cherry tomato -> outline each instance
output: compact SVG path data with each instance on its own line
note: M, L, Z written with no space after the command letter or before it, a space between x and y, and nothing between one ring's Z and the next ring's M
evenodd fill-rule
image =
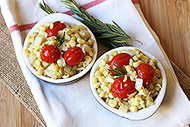
M70 48L65 52L64 57L64 58L68 65L73 66L79 64L82 59L83 59L84 55L84 54L81 48L79 47L72 47L74 48Z
M53 23L54 25L54 26L51 30L49 26L48 29L46 31L48 35L48 37L55 36L59 35L58 34L58 31L62 30L67 27L66 26L65 24L60 22L61 21L57 21Z
M119 78L116 80L114 82L111 86L111 91L114 96L120 98L127 98L128 96L129 95L135 92L136 91L135 86L135 82L131 81L129 77L128 76L127 81L123 82L124 78L125 77L120 77L122 78Z
M58 48L56 46L52 45L48 45L44 47L41 53L42 60L46 62L52 64L50 63L54 63L59 59L60 55L60 52Z
M112 59L109 65L110 67L110 69L114 69L115 67L113 66L117 66L117 62L122 69L123 67L123 65L128 65L130 60L132 57L127 53L121 53L119 54L118 54L112 58Z
M137 67L136 71L138 75L138 79L139 78L143 79L143 85L146 86L151 83L154 77L154 70L152 66L148 64L142 64L138 67Z

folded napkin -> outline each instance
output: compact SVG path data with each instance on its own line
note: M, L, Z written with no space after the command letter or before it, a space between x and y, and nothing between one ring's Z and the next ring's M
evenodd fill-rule
M81 80L69 85L58 85L45 82L35 77L27 68L24 62L22 50L24 40L28 32L36 22L37 22L46 15L38 6L39 0L1 0L0 3L3 16L10 31L18 61L21 67L23 73L42 114L48 127L98 127L124 127L128 126L133 127L160 127L175 127L184 126L190 123L190 103L180 87L167 57L161 46L155 41L158 41L155 35L151 33L143 21L141 17L131 1L129 0L81 0L83 1L75 0L81 5L92 15L98 18L104 22L111 23L112 19L119 24L128 34L144 43L143 45L138 44L134 44L134 46L144 49L148 51L158 58L161 62L166 72L168 82L166 94L162 104L156 113L151 117L145 120L139 121L133 121L122 118L112 113L101 106L95 99L90 91L89 80L89 73L84 76ZM62 12L69 12L59 0L46 0L47 4L55 11ZM105 47L99 43L99 56L105 51ZM133 1L136 3L139 1L135 0Z

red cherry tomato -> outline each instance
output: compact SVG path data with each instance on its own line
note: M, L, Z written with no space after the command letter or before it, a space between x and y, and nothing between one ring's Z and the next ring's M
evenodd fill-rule
M55 36L59 35L58 34L58 31L62 30L67 27L66 26L65 24L60 22L61 21L57 21L53 23L54 25L54 26L51 30L49 26L48 29L46 31L48 35L48 37Z
M129 95L136 91L135 86L135 82L131 81L129 77L128 76L127 81L123 82L124 78L125 77L120 77L122 78L117 78L119 79L115 80L111 87L111 91L114 96L120 98L127 98L128 96Z
M136 71L138 75L138 79L139 78L143 79L143 85L146 86L151 83L154 77L154 70L152 66L148 64L142 64L138 67L137 67Z
M42 60L46 62L52 64L50 63L54 63L59 59L60 55L60 52L58 48L56 46L52 45L48 45L44 47L41 53Z
M74 48L70 48L65 52L64 57L64 58L68 65L73 66L79 64L82 59L83 59L84 55L84 54L81 48L79 47L72 47Z
M113 66L117 66L117 62L122 69L123 67L123 65L128 65L130 60L132 57L127 53L121 53L119 54L118 54L112 58L112 59L109 65L110 67L110 69L114 69L115 67Z

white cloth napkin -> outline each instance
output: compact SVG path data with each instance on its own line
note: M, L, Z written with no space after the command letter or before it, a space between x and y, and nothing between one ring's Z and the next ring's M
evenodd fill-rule
M81 0L83 1L75 0L81 5L87 4L87 10L90 14L98 18L104 22L111 23L112 19L116 22L130 35L144 43L144 45L136 44L134 45L138 47L147 50L159 59L163 65L166 72L168 82L167 85L167 91L163 102L157 112L151 117L142 121L131 121L113 114L101 106L95 99L90 91L89 82L89 73L80 80L79 81L69 85L57 85L48 83L38 79L28 70L24 62L22 50L24 40L29 30L34 23L38 21L46 15L38 6L39 0L0 0L1 10L11 34L17 58L23 73L42 114L46 122L48 127L123 127L127 126L134 127L175 127L184 126L190 123L190 103L180 87L168 59L159 43L157 43L141 18L133 4L130 0L96 0L92 2L92 0ZM62 12L68 11L62 3L58 0L46 0L47 4L55 11ZM105 51L104 45L99 45L99 55Z

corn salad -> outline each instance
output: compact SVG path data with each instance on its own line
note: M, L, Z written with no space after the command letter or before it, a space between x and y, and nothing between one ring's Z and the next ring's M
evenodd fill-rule
M157 64L157 60L153 59L151 59L141 52L140 50L136 49L127 49L129 50L125 50L113 51L107 55L101 60L100 61L96 70L93 77L92 82L100 98L105 101L108 105L114 108L118 109L122 112L136 112L141 109L146 108L155 104L154 101L162 87L162 76L159 68ZM135 87L136 91L128 96L127 98L121 98L123 99L114 96L111 91L111 86L116 79L116 77L115 76L111 76L111 72L109 70L109 64L113 57L120 53L127 53L131 55L133 59L130 59L129 65L123 65L127 72L127 75L125 75L124 80L126 80L129 76L131 80L135 82ZM147 86L143 86L143 79L138 78L137 71L136 73L136 68L142 64L146 63L152 66L154 70L154 77L152 82Z
M28 46L24 51L24 52L27 57L29 62L36 71L39 76L45 76L54 79L65 79L77 74L84 70L91 62L93 58L92 57L94 56L94 52L93 45L95 41L92 39L90 34L87 30L87 28L82 25L77 26L76 24L68 25L66 23L66 27L62 30L58 31L58 35L62 37L65 32L65 40L63 44L59 47L58 47L61 53L60 57L56 62L56 63L49 64L42 60L41 56L41 52L43 48L47 45L57 45L58 41L56 40L56 36L48 37L48 35L46 32L49 26L52 29L54 26L54 24L50 22L46 22L37 29L36 28L35 32L27 37L28 43L29 41ZM69 48L77 46L81 48L84 53L84 57L82 61L77 65L73 66L69 66L65 61L63 57L62 57L65 51L66 52ZM63 22L65 21L60 21Z

